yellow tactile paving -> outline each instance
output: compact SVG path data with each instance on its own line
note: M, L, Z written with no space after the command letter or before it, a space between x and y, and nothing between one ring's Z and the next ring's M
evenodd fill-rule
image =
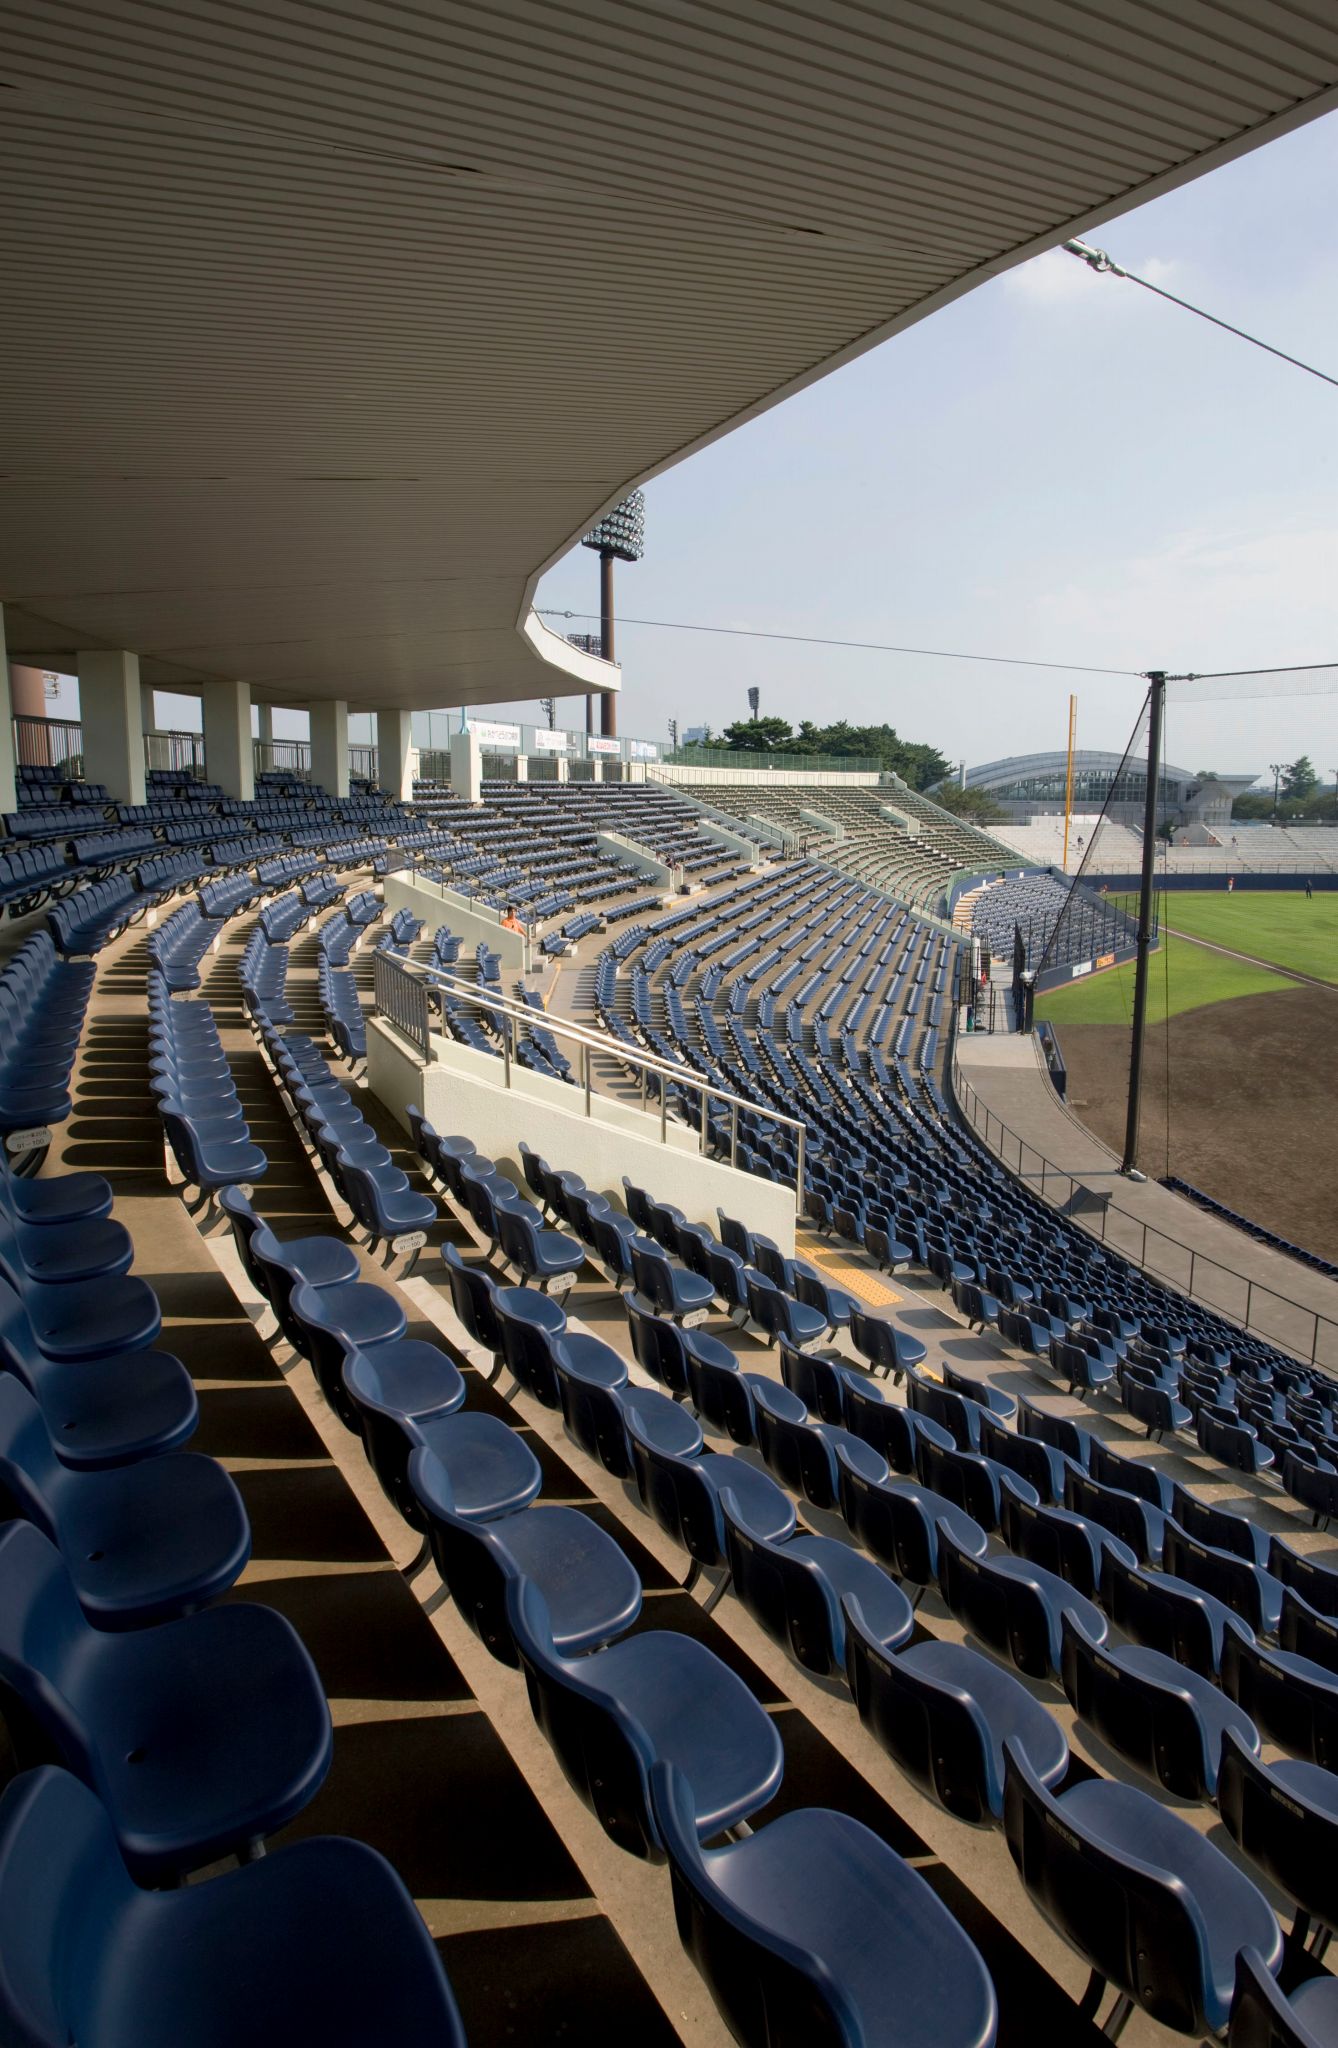
M852 1263L844 1253L824 1245L808 1245L802 1249L802 1256L816 1264L839 1286L872 1306L883 1307L899 1304L904 1298L902 1294L888 1286L866 1267Z

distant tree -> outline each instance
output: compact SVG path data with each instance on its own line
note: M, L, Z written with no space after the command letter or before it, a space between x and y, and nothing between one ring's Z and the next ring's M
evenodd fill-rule
M1280 793L1282 797L1304 802L1317 789L1318 779L1309 756L1303 755L1284 769L1280 784Z
M985 790L946 783L932 791L932 801L970 823L981 825L1005 822L1010 814Z
M771 751L785 751L791 746L794 736L789 722L775 715L752 720L736 722L724 728L722 737L730 748L738 750Z
M1270 819L1273 811L1272 795L1249 791L1235 798L1232 808L1232 818L1247 822Z
M915 790L925 790L949 773L953 764L938 749L923 743L905 742L891 725L854 726L845 720L823 727L811 721L802 721L794 743L795 751L837 759L853 757L875 761L881 770L898 774Z

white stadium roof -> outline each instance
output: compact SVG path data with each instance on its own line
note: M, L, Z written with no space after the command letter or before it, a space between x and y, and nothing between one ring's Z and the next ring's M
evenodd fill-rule
M267 0L263 7L193 0L6 0L0 41L5 261L0 587L12 655L61 666L78 647L129 647L158 686L240 676L259 699L427 706L581 689L604 672L529 617L536 577L622 492L983 279L1338 104L1338 15L1281 0L1248 9L1201 0L851 5L514 0L412 7L397 0Z

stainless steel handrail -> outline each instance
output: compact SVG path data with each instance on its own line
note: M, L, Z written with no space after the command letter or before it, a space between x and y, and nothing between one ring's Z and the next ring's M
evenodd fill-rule
M644 1107L646 1077L652 1074L686 1089L697 1090L702 1102L698 1131L699 1151L706 1154L709 1128L706 1104L712 1099L730 1108L730 1165L737 1165L740 1111L745 1111L796 1133L796 1206L801 1215L805 1174L806 1127L802 1120L743 1098L705 1079L693 1069L664 1060L610 1034L533 1008L505 994L423 963L381 952L376 955L377 971L394 969L416 984L429 983L448 996L501 1018L506 1026L501 1033L505 1087L510 1087L516 1024L532 1029L537 1027L581 1046L581 1085L587 1117L592 1114L591 1054L602 1054L640 1072ZM667 1142L667 1089L660 1087L660 1142Z

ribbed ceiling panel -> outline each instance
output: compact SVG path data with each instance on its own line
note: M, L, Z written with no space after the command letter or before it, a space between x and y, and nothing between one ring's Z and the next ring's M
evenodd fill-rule
M619 491L1011 261L1335 102L1338 20L1331 9L1252 0L1248 11L1207 0L845 5L518 0L427 8L362 0L256 0L252 6L113 0L5 0L0 50L4 289L0 577L11 651L59 661L80 645L132 645L155 681L244 674L265 694L431 704L535 694L546 678L517 632L535 576Z

